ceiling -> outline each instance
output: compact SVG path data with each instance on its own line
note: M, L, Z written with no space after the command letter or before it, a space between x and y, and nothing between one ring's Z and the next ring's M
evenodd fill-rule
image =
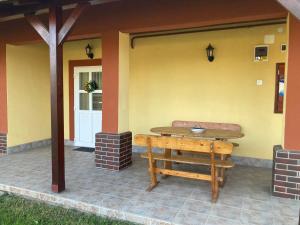
M12 16L20 14L37 12L36 11L48 8L50 4L51 0L0 0L0 18ZM82 2L82 0L61 0L56 2L61 5L66 5L75 3Z
M65 6L71 6L77 3L84 2L91 2L91 4L99 4L108 2L117 1L118 0L0 0L0 19L2 19L8 17L12 17L17 15L21 15L25 14L32 13L42 10L45 10L49 8L50 4L56 1L58 5Z

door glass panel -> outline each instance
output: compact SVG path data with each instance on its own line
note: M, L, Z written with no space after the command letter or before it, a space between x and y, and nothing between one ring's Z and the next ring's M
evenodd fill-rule
M85 88L86 83L89 82L89 72L82 72L80 73L79 74L79 80L80 84L79 86L80 90L84 90Z
M93 106L93 110L97 111L101 111L102 109L102 93L93 93L92 96Z
M102 72L92 72L92 80L96 82L97 84L97 89L95 90L102 90Z
M80 93L80 110L89 110L89 94L87 93Z

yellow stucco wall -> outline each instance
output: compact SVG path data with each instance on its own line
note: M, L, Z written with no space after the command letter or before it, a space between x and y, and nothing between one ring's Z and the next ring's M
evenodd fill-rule
M31 142L50 138L51 134L50 113L50 87L49 58L48 47L44 44L32 44L21 46L7 46L7 74L8 96L8 147ZM64 80L64 103L65 125L65 139L69 139L69 71L68 64L69 60L87 59L85 52L85 46L89 43L93 48L95 58L101 58L101 42L98 38L92 40L68 42L64 44L64 62L63 66Z
M130 74L129 61L129 55L130 51L128 50L130 49L129 42L130 44L129 34L120 33L119 36L119 97L118 108L119 106L118 113L118 132L120 133L125 132L129 130L129 78Z
M157 126L168 126L175 119L238 123L242 125L246 137L238 141L241 147L235 150L236 155L270 159L272 155L272 145L281 144L283 135L283 115L273 113L275 85L275 63L285 61L286 54L280 52L280 44L286 42L286 27L282 25L274 26L190 34L176 36L160 37L137 40L135 49L130 49L129 95L120 92L124 85L121 85L119 98L125 99L123 106L119 106L119 119L123 117L124 124L119 124L120 131L125 129L128 125L124 119L128 114L129 109L129 129L135 133L149 133L149 128ZM8 146L44 139L50 137L50 87L48 55L47 45L40 45L12 46L7 46L8 100L9 127ZM88 42L94 47L95 58L101 58L101 40L96 40L69 42L64 45L64 94L65 116L65 138L69 139L68 60L86 59L84 48ZM269 62L253 63L253 49L255 45L263 44L265 34L275 34L275 44L270 45ZM210 42L214 45L216 59L212 64L207 61L205 49ZM258 79L264 80L263 86L255 86ZM122 76L120 80L122 84L129 82ZM284 28L284 32L280 33L276 30L280 27ZM119 43L126 42L127 37L122 37ZM129 56L123 52L119 59ZM129 100L129 107L125 105L127 96ZM120 64L120 68L127 66Z
M283 116L283 129L282 146L285 146L285 137L284 139L285 132L285 128L286 112L285 114L286 106L286 99L287 95L284 95L284 103L283 107L284 111ZM287 46L286 57L286 61L285 59L286 64L285 69L285 88L287 91L288 75L288 63L289 49ZM288 47L289 45L289 41L290 29L290 13L289 13L287 18L286 33L286 43Z
M245 137L237 141L241 146L234 151L234 155L271 159L273 145L282 143L283 131L283 115L274 113L275 73L276 63L285 61L285 53L280 52L280 44L286 42L286 26L281 24L273 26L190 34L174 36L141 39L137 40L135 49L131 50L130 65L130 90L129 101L130 129L135 133L149 133L149 128L157 126L169 126L174 119L236 123L242 126ZM253 58L254 52L254 46L264 43L265 34L275 34L275 43L270 45L268 62L254 62ZM210 42L215 48L215 61L211 63L207 61L205 49ZM256 86L256 80L263 80L263 86ZM280 27L285 30L281 33L277 32Z
M37 44L36 45L16 46L7 45L7 75L8 107L8 147L38 140L50 138L50 87L49 64L49 59L47 45Z

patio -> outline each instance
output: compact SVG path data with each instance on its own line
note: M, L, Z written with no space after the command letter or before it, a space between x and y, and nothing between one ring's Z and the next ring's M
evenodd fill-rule
M271 180L271 169L237 166L230 171L226 185L220 192L220 196L216 204L210 203L209 183L171 177L167 179L160 179L160 184L150 193L145 191L149 183L149 178L147 172L147 162L141 159L138 155L134 153L133 165L127 169L117 172L96 169L94 163L94 154L74 151L70 147L66 147L66 178L67 190L58 195L50 191L51 169L51 155L50 147L47 147L0 157L0 190L6 191L28 197L81 210L144 224L185 224L189 225L236 224L297 225L298 221L300 202L298 201L272 197L270 192Z

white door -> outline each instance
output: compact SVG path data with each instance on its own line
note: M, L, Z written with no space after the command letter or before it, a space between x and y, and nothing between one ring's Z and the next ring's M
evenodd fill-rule
M74 142L75 146L90 147L95 147L95 134L102 131L102 66L88 66L86 67L78 67L74 68L74 94L75 128L75 138ZM86 83L91 81L95 81L97 85L96 90L90 93L85 91L85 87Z

